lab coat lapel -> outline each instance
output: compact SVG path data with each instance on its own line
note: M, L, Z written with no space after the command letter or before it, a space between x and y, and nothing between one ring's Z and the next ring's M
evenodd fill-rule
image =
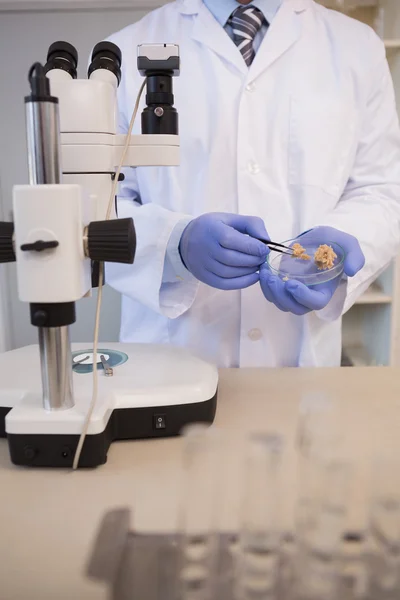
M301 14L309 7L309 0L284 0L282 5L271 25L260 47L249 72L249 81L253 81L258 77L295 44L301 38L302 23Z
M243 75L247 75L248 69L239 50L226 32L212 15L202 2L198 9L198 13L194 18L195 20L192 35L192 39L207 47L237 68Z

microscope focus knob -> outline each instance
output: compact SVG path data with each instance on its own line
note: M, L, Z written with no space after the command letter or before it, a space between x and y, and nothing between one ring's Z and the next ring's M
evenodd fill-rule
M13 239L14 233L14 224L9 222L0 222L0 263L7 263L16 261L16 256L15 256Z
M136 251L136 234L133 219L129 218L95 222L89 225L87 231L86 252L88 257L96 262L107 262L127 264L133 264Z

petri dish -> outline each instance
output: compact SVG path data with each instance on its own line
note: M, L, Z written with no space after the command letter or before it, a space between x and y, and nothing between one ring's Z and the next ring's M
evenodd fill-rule
M295 239L283 242L286 246L292 247L295 243L300 243L310 257L310 260L306 260L271 251L266 261L272 273L278 276L284 281L295 280L300 282L307 286L316 286L333 280L342 276L344 270L345 250L337 243L324 240L310 240L308 243L300 238ZM325 244L331 247L334 251L337 257L332 268L325 270L319 270L314 260L315 253L320 246Z

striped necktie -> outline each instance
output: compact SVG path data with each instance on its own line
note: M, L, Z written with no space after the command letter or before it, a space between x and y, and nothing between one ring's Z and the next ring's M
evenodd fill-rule
M227 23L232 27L233 33L233 39L240 51L247 65L250 66L255 58L255 53L253 43L257 34L260 30L263 24L266 22L263 13L257 8L253 6L239 6L232 14Z

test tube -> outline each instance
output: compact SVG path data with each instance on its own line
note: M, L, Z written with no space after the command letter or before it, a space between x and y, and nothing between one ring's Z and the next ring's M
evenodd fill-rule
M371 546L370 569L370 598L379 598L379 600L397 600L400 596L400 459L393 457L379 459L375 461L370 514L370 540Z
M245 471L243 490L243 498L238 550L235 590L236 600L276 600L278 591L278 582L281 542L281 522L279 509L281 500L281 461L283 445L283 440L279 436L266 434L255 434L250 437L246 449Z
M368 600L369 581L368 566L368 551L367 544L368 536L363 532L347 532L343 541L341 561L341 585L340 596L341 600Z
M295 570L296 574L295 580L296 598L303 600L336 600L339 596L341 579L340 564L342 544L347 522L347 503L349 484L351 477L351 468L349 464L333 461L314 464L315 476L315 483L313 503L313 515L309 514L307 520L303 520L297 530L297 550Z
M331 397L324 393L319 392L307 393L302 397L299 410L297 437L297 444L301 456L308 458L313 453L320 453L323 449L327 454L331 449L332 443L332 439L337 428L337 416L334 404Z
M300 416L298 444L299 448L299 493L296 520L296 530L297 550L294 568L293 597L303 600L337 600L340 582L340 554L346 526L348 492L351 475L351 464L339 455L341 444L336 412L333 402L324 394L312 394L303 399Z
M219 449L218 445L219 437L216 431L210 429L204 425L195 425L186 429L185 434L183 457L183 479L182 502L180 509L180 529L181 535L180 554L178 567L179 575L179 600L214 600L217 572L218 548L218 534L216 530L218 505L218 467Z
M335 421L336 417L331 398L325 394L316 392L305 395L301 400L297 435L298 465L298 497L296 517L296 525L300 536L303 528L306 532L310 527L317 508L318 492L320 488L318 463L324 457L333 456Z

